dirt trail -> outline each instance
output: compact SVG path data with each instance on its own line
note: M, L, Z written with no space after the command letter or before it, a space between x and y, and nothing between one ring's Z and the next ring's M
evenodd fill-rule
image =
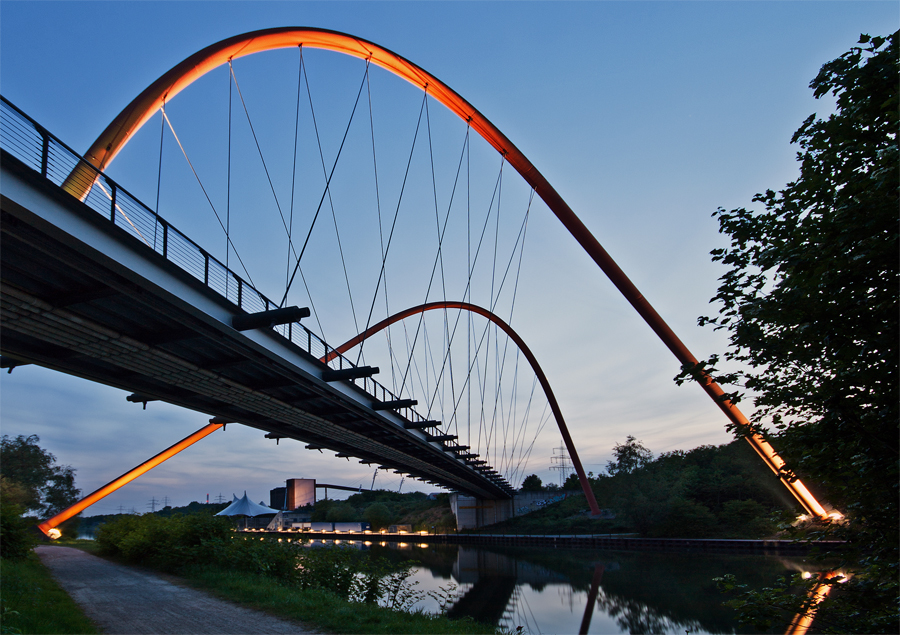
M115 635L154 634L180 635L185 634L310 634L318 632L303 625L270 616L264 613L240 607L212 597L200 591L170 583L154 575L110 562L77 549L58 546L37 546L35 551L60 584L104 633Z

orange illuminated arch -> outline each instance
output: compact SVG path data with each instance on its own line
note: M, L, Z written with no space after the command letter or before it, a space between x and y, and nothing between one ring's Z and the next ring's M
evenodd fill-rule
M458 309L481 315L501 328L513 341L529 362L546 396L580 481L593 515L600 516L600 510L589 484L557 401L548 381L536 358L522 339L507 323L493 313L479 306L465 302L447 301L439 301L410 308L390 316L379 322L327 354L321 361L326 362L351 349L387 327L410 316L438 309Z
M257 52L298 46L330 50L363 59L383 68L422 89L466 122L507 160L540 197L683 365L697 365L697 360L645 298L546 179L505 135L461 96L425 70L387 49L366 40L330 30L302 27L282 27L256 31L226 39L197 52L160 77L129 104L102 133L86 153L85 158L100 170L105 169L131 137L168 101L201 76L231 60ZM754 433L745 437L754 449L809 513L821 518L828 516L826 511L799 480L789 478L784 470L785 462L759 434ZM724 398L724 391L704 373L699 382L702 387L729 419L739 427L750 427L750 422L733 403ZM79 198L86 196L96 175L90 167L80 164L62 187Z

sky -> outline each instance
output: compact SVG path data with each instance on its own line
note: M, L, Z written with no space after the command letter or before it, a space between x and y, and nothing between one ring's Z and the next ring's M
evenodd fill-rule
M833 102L814 99L808 86L821 65L854 46L860 34L884 35L898 28L900 10L895 2L224 2L3 2L0 6L0 92L70 146L82 152L129 101L166 70L207 45L240 33L276 26L310 26L342 31L377 43L420 65L454 89L492 121L536 165L698 359L725 350L724 335L697 326L696 317L716 312L709 303L723 269L710 261L709 251L726 244L711 215L716 209L750 206L754 193L781 187L798 175L791 135L809 114L827 115ZM730 441L722 414L698 387L674 385L679 364L546 208L537 203L530 214L514 323L548 375L587 471L602 472L614 445L632 434L655 453ZM209 417L162 403L129 404L125 392L29 365L0 376L0 430L4 435L35 434L59 462L77 468L77 485L87 494L202 426ZM151 499L176 505L247 492L253 500L268 500L268 490L293 477L368 488L374 475L369 467L303 449L296 441L276 445L257 430L230 425L88 509L86 515L150 509ZM225 253L211 213L189 213L206 205L171 136L164 140L165 171L158 171L160 118L156 116L112 164L110 174L152 208L160 185L160 213L215 253ZM294 131L280 119L297 97L297 55L280 52L235 61L235 72L271 157L286 157ZM206 138L227 113L228 71L219 68L173 101L166 112L199 167L221 161L226 137ZM371 84L382 119L377 132L396 148L379 155L385 210L389 210L422 98L373 70ZM360 81L363 63L311 52L306 60L329 164ZM351 311L340 309L341 273L323 260L336 250L325 238L313 242L311 277L323 316L308 326L335 344L356 333ZM277 216L234 216L253 272L270 298L284 288L286 241L271 249L262 232L278 232ZM448 204L461 130L431 102L434 136L451 140L439 156L441 208ZM545 482L558 479L549 459L560 439L550 423L538 437L519 475L537 473ZM234 190L234 207L253 207L269 196L258 166L248 163L246 181ZM415 245L428 229L412 224L391 281L416 279ZM473 185L487 209L499 161L473 146L479 165ZM504 222L515 228L527 206L527 192L504 174ZM347 252L363 255L376 244L371 228L345 238ZM341 177L338 210L362 207L351 178ZM356 123L347 143L364 157L367 126ZM365 361L383 367L381 382L390 384L389 363L373 344ZM379 471L374 487L398 490L401 476ZM271 165L282 199L289 159ZM221 192L224 171L202 167L213 190ZM235 143L253 155L248 129L235 127ZM413 204L428 207L429 189L409 189ZM372 277L372 265L351 265L350 277ZM419 144L417 168L427 181L427 157ZM406 479L402 491L435 489ZM304 159L322 176L315 152ZM447 249L447 264L461 253Z

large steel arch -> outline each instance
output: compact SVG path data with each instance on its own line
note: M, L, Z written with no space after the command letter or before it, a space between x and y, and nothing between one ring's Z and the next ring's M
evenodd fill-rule
M367 339L393 324L411 316L438 309L458 309L481 315L499 327L510 337L528 361L544 392L576 471L593 515L599 516L600 510L581 463L557 401L547 378L534 355L521 337L504 321L495 314L482 307L467 302L449 301L440 301L412 307L387 317L341 345L321 359L325 363L353 348Z
M682 364L695 365L699 362L645 298L546 179L505 135L461 96L428 72L397 54L366 40L330 30L302 27L283 27L256 31L232 37L209 46L189 57L156 80L121 112L91 146L85 156L95 167L78 166L64 185L69 192L83 199L94 180L94 168L104 170L128 141L164 104L201 76L231 60L258 52L296 46L330 50L366 60L406 80L425 91L465 121L506 159L535 191ZM810 514L823 519L829 514L800 481L790 476L784 461L758 433L752 432L745 437L754 449ZM731 422L742 428L751 428L750 422L714 381L704 374L698 382Z

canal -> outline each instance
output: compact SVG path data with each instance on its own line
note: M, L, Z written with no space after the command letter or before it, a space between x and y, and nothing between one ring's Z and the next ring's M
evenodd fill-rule
M428 595L455 596L449 615L455 618L469 617L494 624L512 633L546 634L683 633L756 633L760 631L737 624L732 610L721 605L725 598L717 589L712 579L730 573L752 588L773 584L778 576L814 569L802 556L737 555L525 547L480 547L431 544L411 541L407 543L344 543L340 546L368 550L372 556L382 557L396 563L414 562L413 574L408 581L424 597L413 607L437 613L438 600ZM330 541L313 541L312 546L334 548ZM783 633L791 616L786 616L784 624L778 624L773 631Z

